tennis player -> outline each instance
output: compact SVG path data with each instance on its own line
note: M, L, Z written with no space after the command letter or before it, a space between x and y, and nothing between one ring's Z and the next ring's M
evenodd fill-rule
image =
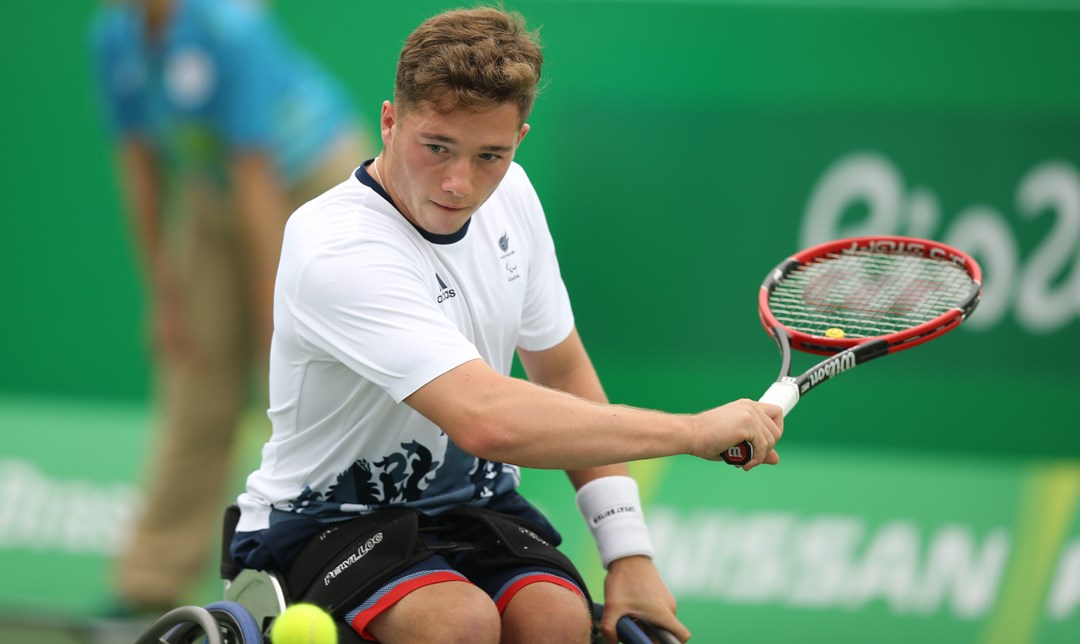
M394 100L382 104L382 151L341 184L297 210L288 222L277 280L270 380L273 433L239 503L243 514L231 549L241 566L285 570L293 590L328 605L363 638L385 642L589 641L591 621L581 577L557 550L559 532L517 492L522 468L564 468L577 491L577 502L592 530L607 573L602 633L613 640L615 620L626 614L643 617L685 641L691 635L675 615L677 604L658 573L636 486L624 462L687 453L714 460L730 446L749 439L757 455L749 467L779 461L773 447L782 432L782 415L777 407L743 399L697 415L678 415L609 404L578 333L540 200L514 155L526 134L541 71L542 54L536 38L516 13L482 8L445 12L424 22L406 39L398 64ZM432 531L457 543L475 541L479 550L425 549ZM509 377L515 350L531 382Z

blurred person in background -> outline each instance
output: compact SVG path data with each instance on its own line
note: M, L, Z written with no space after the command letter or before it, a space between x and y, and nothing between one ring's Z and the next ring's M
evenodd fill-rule
M290 213L311 197L350 177L356 160L370 157L369 133L359 124L342 86L291 41L261 3L244 0L130 0L104 3L93 20L91 37L97 77L115 144L119 176L146 285L161 418L154 457L146 463L148 483L145 505L114 577L122 611L159 612L181 603L206 562L220 519L231 450L249 395L265 401L265 367L272 328L272 295L284 224Z

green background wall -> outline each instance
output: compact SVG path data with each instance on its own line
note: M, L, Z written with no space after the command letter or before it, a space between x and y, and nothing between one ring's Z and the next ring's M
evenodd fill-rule
M875 534L891 525L876 503L895 504L895 488L910 486L930 510L910 510L929 538L955 520L984 536L1000 525L1027 546L1014 551L1046 564L1016 586L1024 597L1047 594L1058 552L1078 536L1075 515L1079 426L1066 404L1080 389L1080 82L1080 2L921 0L620 1L519 0L505 2L540 27L546 46L546 86L530 121L533 127L519 154L545 202L582 333L614 401L687 412L762 392L776 375L777 352L756 321L756 292L762 278L782 257L810 243L868 231L932 236L975 253L986 271L986 299L967 327L935 343L865 367L812 394L789 419L785 466L742 487L708 465L676 459L643 469L663 527L679 516L691 525L710 512L752 513L764 505L808 519L817 513L853 513ZM54 477L108 480L108 461L80 473L77 459L49 464L41 446L51 431L70 433L69 449L93 449L104 419L120 418L100 444L117 445L116 477L135 477L131 459L145 439L141 413L147 404L149 363L143 338L143 297L116 191L110 151L91 84L85 30L94 3L56 4L10 0L0 21L0 59L6 82L0 130L8 161L3 176L8 212L0 242L1 307L0 433L38 431L0 449L0 457L44 459L38 466ZM396 52L418 21L450 5L431 2L278 1L273 6L292 34L345 81L360 110L373 117L391 93ZM970 619L938 613L939 622L879 620L905 641L951 623L949 641L1024 641L1002 636L1044 618L1021 599ZM726 632L708 619L718 605L727 619L739 617L734 592L696 593L693 579L682 585L697 632ZM796 611L780 628L827 628L829 618ZM107 410L85 425L61 400ZM1057 505L1031 514L1032 490L1050 489ZM779 600L749 608L755 620L792 605ZM858 613L869 624L896 607L885 602ZM717 489L717 500L682 500L702 484ZM565 496L565 489L541 475L538 495ZM1048 641L1066 641L1060 619L1042 630ZM845 505L844 487L861 485L865 495ZM1061 529L1039 541L1047 516ZM43 410L60 405L51 425ZM819 480L814 494L794 493ZM830 486L829 472L847 475Z
M1040 7L1021 2L531 2L512 2L540 29L547 47L546 85L520 156L545 200L583 332L615 399L688 411L740 396L757 396L775 375L776 351L758 325L754 308L757 285L777 260L808 242L867 231L930 235L974 251L986 269L987 298L968 330L845 379L801 407L788 439L897 446L922 445L1038 455L1047 446L1080 454L1080 433L1064 431L1059 401L1076 391L1080 302L1080 83L1080 12L1068 3ZM0 250L6 297L0 329L6 339L0 392L140 400L147 394L147 362L142 327L142 295L118 202L110 152L89 78L85 29L91 6L79 3L56 16L46 5L22 0L9 4L1 31L9 96L0 128L8 149L8 226ZM275 3L291 32L346 81L360 109L372 116L391 94L395 54L413 24L444 6L437 2L365 3L361 2ZM940 421L911 423L905 410L913 402ZM828 413L841 401L853 410L836 419ZM879 386L900 387L900 395L879 393Z

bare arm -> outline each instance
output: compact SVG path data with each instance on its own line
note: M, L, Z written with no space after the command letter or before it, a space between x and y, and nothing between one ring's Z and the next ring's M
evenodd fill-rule
M152 283L162 259L161 200L157 161L149 146L135 139L125 139L120 144L118 152L118 166L124 198L131 228L135 237L140 261L147 276Z
M482 458L534 468L575 470L682 453L690 450L692 418L626 407L600 404L560 391L500 375L480 360L473 360L439 376L406 398L407 403L439 426L463 449Z
M620 617L627 614L642 617L666 629L682 641L686 641L691 634L676 616L677 605L674 597L663 581L651 558L640 555L617 558L610 564L605 582L605 614L601 622L601 630L608 639L615 640L615 624ZM605 404L608 400L576 329L564 342L546 351L530 352L519 349L518 354L530 381L549 387L574 394L581 398ZM629 470L624 463L566 471L574 487L578 489L592 480L607 476L629 476Z
M746 439L755 445L755 460L745 466L747 470L763 462L776 463L779 457L771 450L782 431L783 418L780 408L743 399L699 414L681 415L609 404L576 331L560 344L543 352L518 352L525 370L536 384L502 376L479 360L470 361L427 383L405 401L439 426L462 448L479 457L530 467L566 469L576 489L599 477L627 474L627 461L687 453L716 461L727 448ZM686 641L690 633L675 616L676 603L649 557L636 555L612 560L605 583L606 607L600 630L611 640L617 618L627 614L642 616Z
M237 153L232 160L235 199L237 204L250 288L249 297L252 310L256 312L256 352L264 361L268 355L273 325L273 291L286 220L290 214L284 190L276 176L271 159L263 153L253 151Z
M534 352L518 349L518 355L530 382L575 395L585 400L605 404L609 401L576 329L559 345L545 351ZM575 489L599 477L617 475L628 475L628 469L623 462L584 469L567 470L567 474Z
M598 472L576 472L604 466L614 466L631 461L686 453L715 461L729 447L747 439L754 445L755 460L744 466L747 470L764 462L775 463L779 459L772 449L782 430L783 416L777 407L743 399L699 414L673 414L588 400L581 395L604 399L591 368L580 364L567 370L552 367L564 361L554 360L541 369L533 357L523 356L523 364L539 378L576 387L580 396L499 374L479 359L468 362L437 377L405 399L409 405L441 427L460 447L479 457L533 468L570 470L578 486ZM581 343L573 333L563 344L549 351L575 353L572 343Z
M163 228L163 197L157 157L148 144L130 136L119 143L117 162L125 205L139 261L142 267L150 306L150 332L157 351L174 358L183 355L186 341L177 277L168 256Z

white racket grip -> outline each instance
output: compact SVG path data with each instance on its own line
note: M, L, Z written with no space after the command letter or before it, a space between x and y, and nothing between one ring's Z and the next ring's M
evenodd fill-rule
M765 393L760 397L759 402L775 405L781 408L785 417L794 408L800 397L798 386L794 382L784 381L778 381L773 383Z

